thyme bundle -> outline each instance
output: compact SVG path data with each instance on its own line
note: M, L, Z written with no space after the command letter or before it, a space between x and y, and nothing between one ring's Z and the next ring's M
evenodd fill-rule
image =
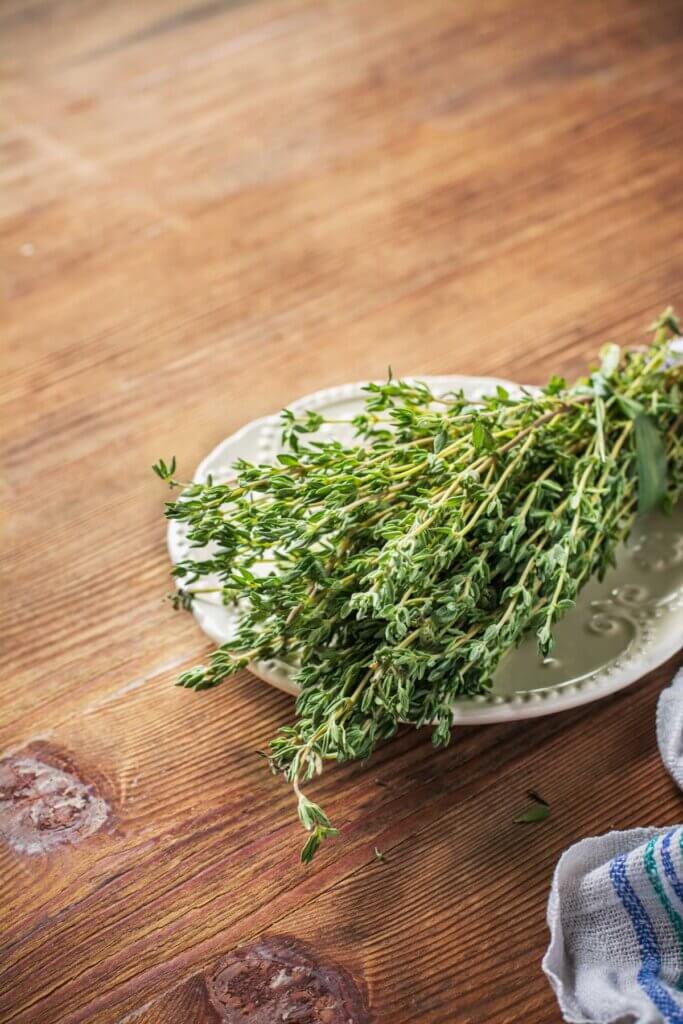
M165 507L167 518L186 522L192 544L212 551L176 564L177 604L187 608L209 591L219 591L225 604L240 606L238 634L212 654L207 665L184 672L178 684L197 690L213 687L255 660L281 659L292 664L297 685L296 723L282 728L270 745L270 764L295 787L300 821L309 833L301 858L309 862L324 838L336 833L324 811L301 791L301 785L321 772L325 762L368 757L378 742L393 736L402 722L432 726L435 745L449 742L454 699L486 692L501 658L529 632L535 632L541 657L551 653L553 625L574 603L579 589L594 575L603 576L638 513L677 502L683 486L683 409L680 362L673 357L670 342L681 330L670 309L657 320L651 346L623 352L613 344L602 350L600 367L571 387L555 376L543 390L514 397L503 388L475 403L459 391L437 397L424 383L395 381L367 385L364 410L352 420L357 443L319 439L324 415L282 413L284 451L275 464L257 465L238 459L230 481L181 484L175 478L175 461L153 467L159 476L182 493ZM219 587L205 585L207 575L219 579Z

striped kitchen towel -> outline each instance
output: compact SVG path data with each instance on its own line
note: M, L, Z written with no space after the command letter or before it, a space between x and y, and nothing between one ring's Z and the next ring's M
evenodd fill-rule
M556 865L548 907L551 940L542 966L556 993L565 1021L580 1024L683 1024L683 825L668 829L644 828L584 839L567 850ZM657 711L657 738L664 763L676 782L683 787L683 670L660 698Z

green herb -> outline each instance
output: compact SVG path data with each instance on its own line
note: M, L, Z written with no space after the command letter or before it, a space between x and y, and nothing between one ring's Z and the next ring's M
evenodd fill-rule
M546 800L535 790L531 790L527 792L528 798L532 801L532 805L513 819L513 823L518 824L522 824L535 823L544 820L550 816L550 806Z
M667 460L666 448L659 430L653 420L647 414L638 414L635 419L635 430L638 478L638 503L641 514L647 512L660 504L666 492Z
M603 352L601 367L572 387L556 376L544 390L512 396L502 388L474 403L460 391L436 397L424 383L394 380L367 386L364 410L352 420L358 440L352 444L320 439L321 413L282 414L284 452L273 466L237 461L230 481L178 484L173 466L160 461L154 471L182 494L165 508L168 518L184 522L192 545L211 550L174 566L182 608L218 588L225 604L239 605L241 621L235 638L215 651L208 662L181 675L180 685L199 690L215 686L255 660L283 659L292 665L300 691L295 724L284 726L270 745L270 763L294 785L300 819L309 836L301 858L310 860L324 839L336 833L325 813L302 794L300 786L321 772L325 763L368 757L378 743L394 735L402 722L432 726L435 745L449 742L454 699L486 692L501 658L529 632L536 634L541 655L551 652L554 627L588 579L613 565L615 546L628 535L639 507L670 506L680 498L683 481L681 366L673 358L669 340L679 327L670 310L656 324L654 341L648 349L620 352L613 345Z
M544 803L534 803L528 808L513 819L513 823L520 824L536 823L547 819L550 815L550 806Z

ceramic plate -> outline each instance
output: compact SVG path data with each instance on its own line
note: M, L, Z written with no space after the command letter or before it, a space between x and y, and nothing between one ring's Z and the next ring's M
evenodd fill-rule
M603 697L627 686L676 653L683 641L683 508L679 507L671 518L654 516L637 524L627 545L620 548L616 566L601 583L592 580L580 594L576 607L556 626L553 658L540 660L532 637L503 659L489 694L455 702L453 712L455 724L475 724L533 717L566 709ZM210 473L217 482L230 476L232 463L239 457L256 461L271 461L280 450L279 414L253 421L219 444L200 464L194 478L203 482ZM315 408L333 417L348 417L362 407L362 383L326 389L296 401L289 406L295 413ZM232 637L236 624L236 612L220 604L219 595L209 595L192 603L199 626L218 644ZM519 392L518 386L497 379L449 376L423 378L437 394L462 387L468 396L475 399L503 384L511 393ZM295 695L291 668L283 662L254 662L251 670L264 681ZM169 551L173 561L202 555L188 543L184 524L171 521L168 534ZM325 427L320 436L345 438L346 427Z

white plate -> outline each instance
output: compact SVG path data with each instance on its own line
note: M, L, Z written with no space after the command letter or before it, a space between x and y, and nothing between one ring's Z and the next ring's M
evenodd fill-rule
M626 687L676 653L683 643L683 509L679 508L671 518L651 517L636 526L628 544L619 551L617 567L600 583L592 580L580 594L577 606L556 626L553 658L540 661L533 638L528 638L502 661L489 695L455 701L452 718L456 724L475 724L533 717L563 710L598 699ZM230 477L233 460L271 461L281 449L279 414L251 422L218 445L201 463L193 479L203 482L210 473L217 482ZM337 418L358 412L362 404L362 383L326 389L290 404L292 411L321 410ZM201 628L219 645L231 637L236 627L236 612L220 603L219 595L207 595L193 603L193 612ZM473 400L502 384L514 393L517 386L496 379L448 376L423 378L436 394L462 387ZM291 668L283 662L254 662L250 669L264 681L295 695ZM167 541L172 561L201 557L201 550L189 546L185 524L170 521ZM322 436L344 437L344 429L325 427Z

